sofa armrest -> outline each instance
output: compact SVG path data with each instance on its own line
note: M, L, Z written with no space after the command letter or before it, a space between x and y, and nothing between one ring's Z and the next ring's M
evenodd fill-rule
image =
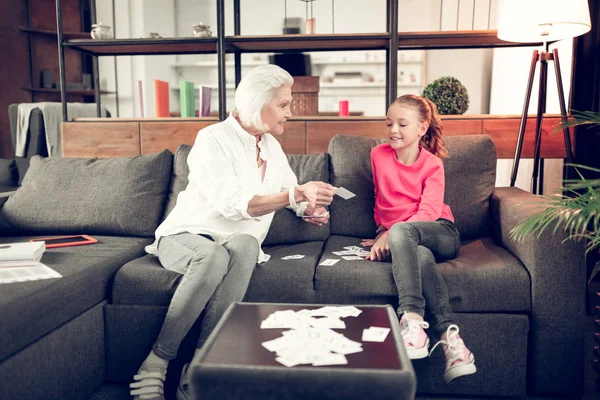
M546 200L514 187L495 188L490 200L490 208L493 231L496 240L521 261L531 276L531 326L528 363L529 393L541 393L574 394L580 392L583 385L583 352L584 340L582 332L584 328L586 267L585 256L585 242L575 240L565 240L569 234L561 229L553 233L553 226L548 227L540 236L531 235L520 242L513 241L510 236L511 230L527 217L545 208Z

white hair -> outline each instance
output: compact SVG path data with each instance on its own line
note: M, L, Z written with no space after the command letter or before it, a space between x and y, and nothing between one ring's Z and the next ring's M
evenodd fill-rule
M275 93L281 86L292 86L294 81L291 75L283 69L275 65L269 64L256 67L243 77L238 86L235 92L235 109L232 113L239 118L243 125L250 126L262 131L265 129L262 122L261 113L262 108L272 100Z

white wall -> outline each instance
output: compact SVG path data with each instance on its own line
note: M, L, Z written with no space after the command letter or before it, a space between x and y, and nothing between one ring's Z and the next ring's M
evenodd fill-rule
M164 37L175 37L175 0L123 0L115 1L115 15L116 21L112 21L112 6L110 0L97 0L97 20L112 26L116 38L139 38L146 37L149 32L157 32ZM175 55L165 55L163 56L122 56L116 57L119 103L119 117L140 117L138 110L137 81L141 80L143 84L144 108L144 117L155 117L154 104L154 93L153 80L157 79L175 83L175 74L171 66L175 60ZM115 91L115 57L99 57L100 85L102 90ZM102 95L102 102L110 111L112 115L117 116L115 94ZM178 92L171 94L170 102L172 110L178 110Z

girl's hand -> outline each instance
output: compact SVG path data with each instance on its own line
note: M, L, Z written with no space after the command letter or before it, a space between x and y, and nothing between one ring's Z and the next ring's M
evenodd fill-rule
M360 244L365 247L370 247L374 245L375 241L374 239L363 239Z
M389 241L388 243L389 236L387 231L382 231L375 240L375 242L372 247L370 253L366 258L366 260L379 261L385 261L389 259L391 252L390 254Z

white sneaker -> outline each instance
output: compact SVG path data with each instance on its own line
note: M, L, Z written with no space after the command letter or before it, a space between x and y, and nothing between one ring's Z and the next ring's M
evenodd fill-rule
M164 383L166 376L162 370L149 368L150 369L141 369L134 377L134 382L129 385L131 390L129 395L134 396L135 400L141 399L156 400L165 400L164 393Z
M448 383L456 378L467 375L474 374L476 371L475 361L474 356L466 346L458 333L459 329L457 325L453 324L447 328L446 335L446 340L441 340L433 347L432 352L439 343L442 343L446 361L446 366L444 376L444 380Z
M427 357L429 353L428 349L430 341L424 329L429 328L429 324L425 321L407 319L403 317L400 322L401 333L406 351L409 359L421 359Z

